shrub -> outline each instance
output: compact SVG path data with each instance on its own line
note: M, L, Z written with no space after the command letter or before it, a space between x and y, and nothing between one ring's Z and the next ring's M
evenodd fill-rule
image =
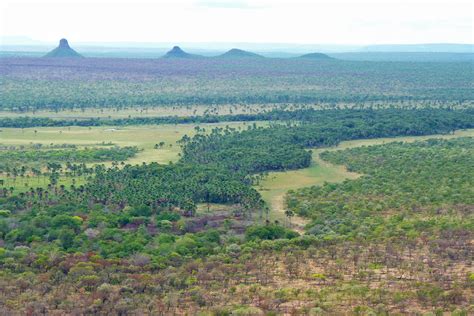
M285 238L288 239L294 238L298 236L298 233L275 224L270 225L258 225L250 226L246 231L246 240L254 240L258 239L263 240L272 240Z
M0 217L9 217L11 215L11 211L7 210L0 210Z

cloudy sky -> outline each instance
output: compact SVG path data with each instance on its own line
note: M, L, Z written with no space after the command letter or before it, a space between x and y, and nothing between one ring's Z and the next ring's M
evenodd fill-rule
M406 43L473 43L473 1L453 0L438 1L434 0L360 1L321 0L317 1L239 0L189 0L185 1L129 0L54 0L50 1L0 0L0 36L26 36L36 40L52 42L63 36L74 42L115 42L119 41L152 42L227 42L337 44L383 44Z

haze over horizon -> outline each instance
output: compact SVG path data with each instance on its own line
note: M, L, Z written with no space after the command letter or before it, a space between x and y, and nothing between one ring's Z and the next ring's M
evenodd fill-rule
M407 1L369 1L363 4L346 1L273 1L267 0L245 1L240 0L220 1L199 0L161 1L142 0L138 3L127 1L116 3L110 0L90 1L48 1L0 0L0 39L30 38L38 43L57 43L59 38L66 37L73 43L222 43L237 43L262 44L281 43L295 45L305 44L320 45L353 45L358 46L384 44L458 43L473 44L473 24L472 15L473 5L468 1L438 1L434 3L425 0Z

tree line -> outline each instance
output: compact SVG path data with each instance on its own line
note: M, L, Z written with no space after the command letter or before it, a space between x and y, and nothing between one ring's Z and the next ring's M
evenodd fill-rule
M432 121L438 118L445 122L449 119L452 120L457 120L457 125L453 128L461 128L468 123L473 114L474 110L470 108L460 110L446 109L441 108L405 109L392 108L384 109L327 109L319 110L310 108L293 110L277 109L251 114L238 114L218 115L212 114L184 116L140 117L119 118L115 119L109 118L63 119L53 119L46 117L33 117L29 116L19 117L4 117L0 118L0 127L9 128L54 127L83 126L81 127L108 126L149 125L174 124L200 124L226 122L273 121L306 121L321 122L327 124L334 120L349 119L354 119L367 120L371 119L373 122L385 116L387 121L392 113L394 119L400 119L417 120L421 116L430 117ZM462 119L462 113L467 116Z

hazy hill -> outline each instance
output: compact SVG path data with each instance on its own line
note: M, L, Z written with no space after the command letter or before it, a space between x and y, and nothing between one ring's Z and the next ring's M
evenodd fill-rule
M233 48L225 53L218 56L216 57L223 58L264 58L261 55L247 51L239 49Z
M54 58L65 58L63 57L72 58L78 58L82 57L82 56L70 47L67 40L65 39L61 39L59 43L59 46L48 53L43 57Z
M333 59L333 58L325 54L321 53L310 53L300 56L299 58L309 59L318 60L326 60Z
M184 51L178 46L175 46L162 57L164 58L197 58L201 57L200 55L190 54Z

